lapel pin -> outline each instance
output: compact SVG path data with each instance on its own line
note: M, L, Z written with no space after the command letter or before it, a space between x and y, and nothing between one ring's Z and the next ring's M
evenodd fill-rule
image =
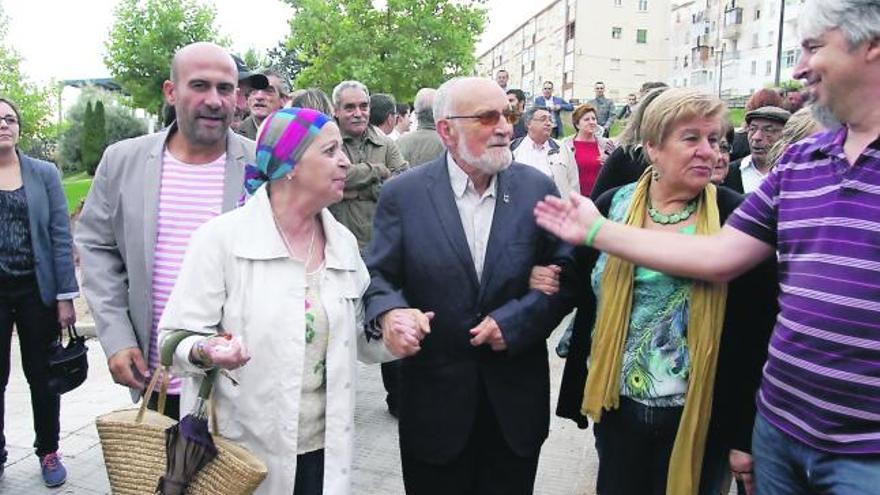
M510 202L510 198L508 193L504 193L502 199L504 203L508 203Z

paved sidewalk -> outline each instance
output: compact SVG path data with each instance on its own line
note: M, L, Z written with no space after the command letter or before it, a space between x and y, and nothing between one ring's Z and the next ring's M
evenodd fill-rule
M12 372L6 394L6 433L9 456L4 477L0 481L0 494L106 494L110 492L94 420L100 414L132 405L127 391L112 383L103 353L95 340L89 340L90 376L84 386L63 396L61 422L61 451L69 473L68 482L59 489L45 489L40 478L38 462L32 450L33 434L29 392L22 373L17 338L13 343ZM360 365L356 413L357 434L353 493L360 495L403 495L396 424L385 408L384 395L378 366ZM597 464L591 432L576 429L572 422L552 417L550 436L542 451L535 491L537 495L580 495L594 492ZM551 386L553 407L564 361L551 354ZM554 346L560 334L558 330L547 343Z

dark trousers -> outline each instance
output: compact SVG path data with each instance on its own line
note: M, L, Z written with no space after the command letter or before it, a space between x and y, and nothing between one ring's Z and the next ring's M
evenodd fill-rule
M161 413L170 418L178 421L181 419L180 414L180 395L166 395L165 410ZM148 409L158 412L158 404L159 392L155 390L148 401L147 405Z
M604 412L600 423L593 424L599 463L597 490L598 495L665 495L668 467L683 407L650 407L621 396L619 409Z
M5 407L5 390L9 379L12 329L14 325L18 334L24 373L30 388L34 427L36 438L34 445L38 457L58 450L59 435L60 395L49 392L49 353L60 332L56 305L47 306L42 302L35 278L31 276L0 279L0 461L6 462L5 438L3 434Z
M526 457L521 457L511 450L503 436L485 392L483 391L471 436L463 452L456 458L445 464L430 463L406 454L406 447L401 443L402 468L405 490L408 495L532 495L540 450Z
M294 490L294 495L322 495L323 491L324 461L324 449L314 451L297 455L297 465Z
M386 402L390 413L396 417L398 413L399 387L400 363L399 359L381 364L381 374L384 387L387 393L386 398Z

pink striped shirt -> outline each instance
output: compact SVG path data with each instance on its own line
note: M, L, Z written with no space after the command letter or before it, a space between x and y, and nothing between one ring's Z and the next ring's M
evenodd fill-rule
M163 155L157 222L157 234L152 277L153 314L149 361L151 371L160 368L157 341L158 325L174 285L192 233L201 225L222 212L226 154L208 164L194 165L179 161L166 149ZM181 381L173 377L167 392L178 395L181 391Z

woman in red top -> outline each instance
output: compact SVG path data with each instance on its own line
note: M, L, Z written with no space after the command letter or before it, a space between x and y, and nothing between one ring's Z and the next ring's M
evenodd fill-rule
M596 108L589 104L582 104L575 109L572 115L572 123L577 132L574 136L566 139L563 143L573 151L578 168L580 184L580 191L582 195L588 196L593 188L601 166L614 148L613 142L602 137L603 132L598 124Z

